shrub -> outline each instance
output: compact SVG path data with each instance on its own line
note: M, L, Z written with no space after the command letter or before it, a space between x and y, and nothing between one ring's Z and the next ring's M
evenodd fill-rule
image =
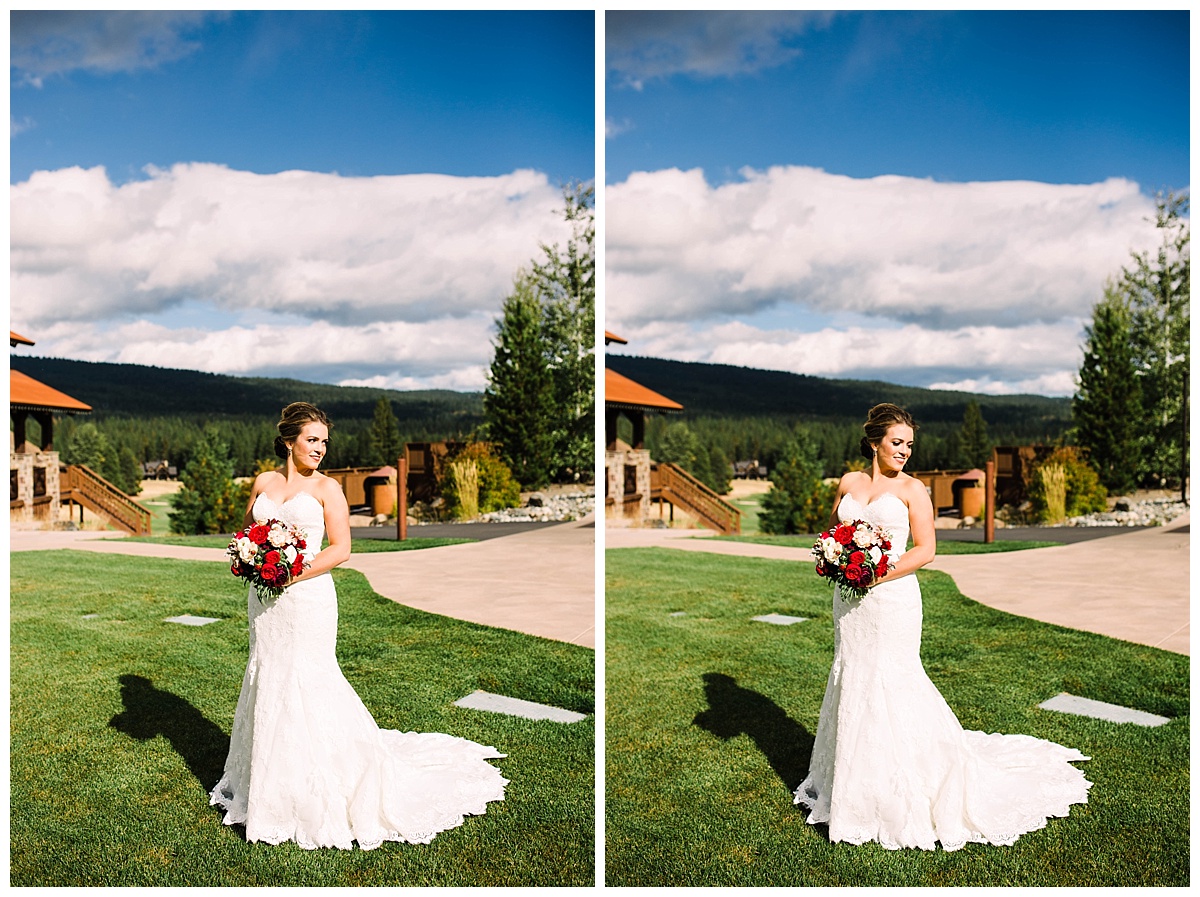
M1060 446L1038 462L1032 471L1029 493L1034 515L1038 519L1049 522L1058 522L1067 517L1073 517L1105 510L1107 494L1097 472L1086 460L1078 446Z
M446 459L438 468L438 491L450 512L456 517L464 519L504 508L517 506L520 502L520 487L509 468L500 458L492 445L482 442L474 442L467 445L452 458ZM466 466L454 467L466 462L473 464L474 472L468 475Z

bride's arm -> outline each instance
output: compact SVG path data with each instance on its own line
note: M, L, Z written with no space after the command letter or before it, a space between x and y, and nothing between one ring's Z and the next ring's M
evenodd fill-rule
M351 540L348 503L340 486L335 480L326 479L322 484L319 496L324 508L325 531L330 544L318 553L300 575L293 580L289 584L318 576L345 562L349 558L351 551Z
M905 552L895 566L890 568L885 576L876 580L872 585L911 574L932 561L936 553L936 541L933 506L928 494L921 481L913 480L905 496L909 509L909 521L913 547Z

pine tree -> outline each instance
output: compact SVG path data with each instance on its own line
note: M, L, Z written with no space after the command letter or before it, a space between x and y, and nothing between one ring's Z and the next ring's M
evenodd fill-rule
M495 345L495 351L484 396L486 438L499 445L502 458L524 488L536 488L548 482L554 455L555 395L543 339L541 306L532 280L526 272L519 272L513 291L503 304Z
M1143 481L1155 486L1174 478L1186 484L1189 450L1190 304L1190 229L1188 221L1189 195L1170 193L1157 197L1156 222L1162 241L1153 257L1148 253L1133 253L1134 267L1123 269L1119 288L1128 298L1131 314L1134 361L1139 375L1143 414L1141 473Z
M573 231L563 254L557 246L542 245L544 260L533 264L532 276L542 303L543 325L547 357L553 376L555 406L553 426L554 441L553 474L558 479L590 478L594 465L595 393L595 258L594 187L573 183L564 188L565 218Z
M806 433L798 430L784 449L783 455L771 473L772 488L763 498L758 519L760 529L765 533L791 534L820 533L829 522L836 487L825 484L822 478L823 465L818 455L816 445Z
M959 439L960 449L967 465L974 468L983 468L992 455L992 444L988 438L986 422L976 400L970 400L966 407Z
M1141 419L1139 379L1136 375L1131 330L1131 316L1127 301L1114 284L1108 283L1102 300L1094 306L1091 325L1087 326L1083 360L1078 377L1078 388L1073 398L1072 409L1078 444L1085 449L1104 486L1113 494L1128 494L1136 485L1139 450L1138 427Z
M389 400L382 396L377 402L369 434L372 463L381 465L396 464L402 449L397 420Z
M244 514L244 491L233 481L233 465L227 445L222 441L216 429L209 427L193 449L190 459L180 476L181 488L171 499L173 509L169 515L170 532L185 534L196 534L234 532L242 521Z

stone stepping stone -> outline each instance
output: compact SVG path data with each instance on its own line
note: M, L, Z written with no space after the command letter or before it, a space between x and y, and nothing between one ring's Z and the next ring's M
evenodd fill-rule
M101 616L95 612L90 614L86 614L81 617L81 619L97 619Z
M805 621L809 618L791 616L775 613L757 616L751 620L769 623L777 625L790 625Z
M687 612L679 611L677 612L671 612L668 616L675 617L681 617L686 615Z
M1061 693L1037 705L1041 708L1049 710L1121 723L1131 723L1152 727L1160 726L1169 722L1169 718L1138 710L1096 700Z
M191 626L203 626L212 623L219 622L221 618L211 618L184 614L179 616L164 619L168 622Z
M477 690L454 702L454 706L516 716L533 720L548 720L565 723L579 722L587 717L583 714L552 706Z

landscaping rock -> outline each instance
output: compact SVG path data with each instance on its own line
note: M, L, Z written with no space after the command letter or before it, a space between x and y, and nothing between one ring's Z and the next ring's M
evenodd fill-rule
M534 492L534 496L541 495L543 503L535 506L532 495L527 505L522 508L509 508L481 515L479 521L496 523L513 522L564 522L578 519L593 511L595 504L595 489L552 495Z
M1163 498L1138 501L1118 500L1112 511L1096 513L1068 518L1064 525L1097 527L1106 526L1160 526L1170 522L1188 511L1188 505L1176 499L1167 499Z
M526 507L545 507L546 497L540 492L534 492L527 498Z

